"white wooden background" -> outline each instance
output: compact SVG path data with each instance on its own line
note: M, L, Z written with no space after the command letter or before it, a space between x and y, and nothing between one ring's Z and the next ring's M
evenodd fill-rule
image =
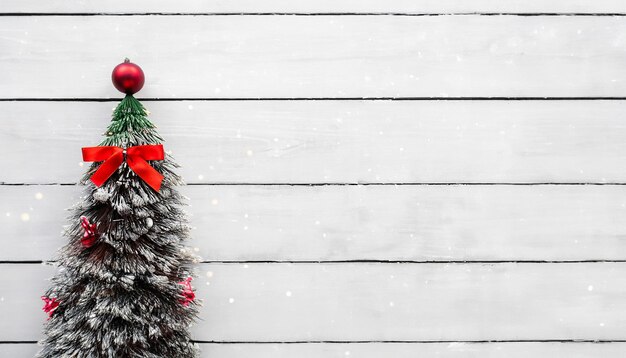
M191 200L192 223L197 227L192 245L204 259L196 285L204 304L201 321L192 329L207 358L269 357L624 357L626 340L626 2L615 0L474 0L400 1L361 0L115 1L3 0L0 6L0 223L3 235L0 253L0 357L29 357L35 354L45 316L39 298L55 269L41 263L54 258L68 207L79 199L80 146L97 144L120 94L110 84L110 69L127 55L143 67L147 75L146 88L140 93L190 185L181 189Z

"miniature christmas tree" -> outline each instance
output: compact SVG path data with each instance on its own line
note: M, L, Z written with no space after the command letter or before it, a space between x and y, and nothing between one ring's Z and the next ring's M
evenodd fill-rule
M177 358L197 356L197 346L190 341L189 326L197 315L197 303L190 283L195 257L184 245L190 231L182 209L183 198L174 188L183 182L172 170L178 166L163 152L162 139L147 117L147 111L133 95L143 86L144 78L141 68L127 60L113 70L113 82L126 96L114 111L112 121L99 147L83 148L83 160L94 162L82 180L87 186L83 201L73 209L73 218L67 230L69 241L61 251L58 263L60 269L52 281L52 286L42 298L45 302L44 309L49 315L39 357L51 358L70 357L132 357Z

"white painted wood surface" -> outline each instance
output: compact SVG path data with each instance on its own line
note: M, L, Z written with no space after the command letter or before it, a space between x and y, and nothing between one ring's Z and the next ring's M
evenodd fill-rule
M282 342L287 341L455 341L510 340L574 339L579 340L613 340L622 339L626 324L626 263L544 264L356 264L202 264L199 268L200 277L194 281L197 291L197 298L205 300L200 321L192 328L193 338L204 341ZM5 284L0 289L0 316L16 318L0 321L0 334L4 339L14 341L30 341L39 338L40 327L47 315L39 310L41 305L40 294L48 284L43 278L53 273L53 268L42 265L4 265L0 276Z
M625 182L626 174L622 164L626 161L626 126L623 119L626 105L623 101L494 101L265 101L243 102L233 101L186 101L182 102L146 102L152 119L166 139L166 146L182 166L180 171L189 183L255 183L438 182ZM7 167L21 169L0 171L0 182L17 183L74 183L82 176L80 146L98 145L115 103L17 102L0 102L4 125L0 129L0 150L15 154L1 159Z
M224 357L235 358L294 358L318 358L322 357L335 358L343 358L347 356L365 358L393 357L398 358L414 358L418 356L449 358L515 358L540 357L563 358L586 358L596 356L606 358L621 358L626 347L625 343L500 343L478 344L456 343L411 344L401 343L327 344L215 344L200 343L201 357L206 358ZM36 344L20 344L18 345L0 345L0 357L33 357L38 349Z
M192 223L197 227L192 245L207 260L237 263L202 263L196 285L205 305L193 335L201 341L225 341L202 344L203 357L354 357L623 357L626 322L625 270L626 193L624 101L583 99L589 97L624 97L624 16L603 16L626 11L624 1L487 1L249 1L23 1L7 0L0 3L0 30L0 98L19 101L0 101L0 151L4 153L0 175L0 227L4 235L0 265L0 357L32 357L45 318L39 298L55 269L31 262L51 259L63 240L64 209L76 200L80 187L50 185L75 182L82 175L79 147L98 143L118 95L109 83L110 68L127 55L144 67L148 80L141 97L172 100L145 102L190 184L181 190L191 198ZM375 101L370 97L463 97L461 101ZM299 13L307 16L221 16L214 13L255 13ZM447 183L452 185L334 185L342 183ZM576 97L569 100L516 101L505 97ZM199 16L140 16L146 13L212 13ZM16 16L10 13L73 13L78 16ZM481 15L477 13L535 13L541 16ZM443 261L436 263L372 263L363 261ZM546 16L539 13L587 13L591 16ZM99 13L135 13L139 16L103 16ZM554 183L560 185L508 185L504 183ZM449 263L465 261L504 261L500 263ZM475 97L497 97L501 100L471 100ZM374 17L362 13L399 13ZM610 343L574 343L578 339ZM444 16L397 16L430 13ZM566 185L562 183L589 183L609 185ZM495 185L462 185L458 183L491 183ZM369 97L363 101L335 99ZM207 99L183 102L176 98Z
M229 261L261 260L265 261L392 260L436 261L491 260L619 260L626 256L626 186L347 186L192 186L181 189L191 200L189 210L195 230L191 244L204 260ZM60 234L68 213L64 210L78 201L83 187L67 186L0 186L0 222L5 238L0 260L48 260L54 258L56 250L66 242Z
M531 17L523 16L435 16L417 17L395 16L145 16L12 17L3 17L0 32L0 58L4 59L0 71L0 98L57 98L119 97L109 82L111 65L127 56L141 64L149 79L149 85L141 92L141 96L166 98L291 97L524 96L622 96L626 91L626 70L622 58L626 45L621 34L626 32L624 17L590 16Z
M164 0L137 0L133 1L115 0L104 1L90 0L49 0L42 2L35 0L3 0L0 4L0 12L70 13L99 12L117 13L126 12L160 12L171 13L188 12L192 13L215 12L295 12L300 13L321 12L325 13L370 12L426 13L477 12L518 12L529 13L562 12L591 13L622 12L626 11L626 4L618 0L475 0L470 1L448 0L398 0L390 1L366 0L353 0L335 1L331 0L303 1L281 0L262 1L254 0L231 0L227 1L211 0L187 0L183 2L175 2Z
M418 345L414 344L377 344L330 344L296 345L283 344L267 345L234 345L200 344L204 358L217 357L247 358L251 357L262 358L291 358L295 357L310 358L326 357L333 358L357 357L366 358L392 357L397 358L413 358L417 357L466 358L524 358L529 357L576 358L590 357L595 354L600 357L614 358L622 357L626 345L613 343L609 344L565 344L561 343L535 344L471 344L455 343Z

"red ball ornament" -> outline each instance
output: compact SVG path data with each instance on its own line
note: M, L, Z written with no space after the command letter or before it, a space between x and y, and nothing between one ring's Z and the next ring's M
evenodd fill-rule
M143 87L145 79L143 71L138 65L131 63L129 59L125 59L125 61L114 68L112 74L112 81L116 89L124 93L131 95L138 92Z

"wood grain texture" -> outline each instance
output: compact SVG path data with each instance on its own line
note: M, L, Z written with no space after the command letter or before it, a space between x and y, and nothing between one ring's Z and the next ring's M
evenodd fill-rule
M529 357L576 358L601 357L606 358L621 358L626 347L624 343L493 343L476 344L456 343L407 344L403 343L393 344L372 343L360 344L214 344L200 343L201 358L294 358L345 358L346 356L364 358L392 357L397 358L412 358L419 356L449 358L525 358ZM34 344L0 344L0 356L17 358L34 356L40 347Z
M445 341L562 339L623 340L626 327L626 263L605 263L601 264L412 264L202 264L199 277L195 282L197 297L204 300L200 321L192 329L195 339L205 341L351 341L372 340ZM40 311L40 295L47 285L46 278L53 273L53 268L41 265L5 265L0 272L3 284L0 288L0 335L5 340L35 340L46 315Z
M486 182L626 182L626 171L622 168L626 158L626 127L623 116L626 111L626 101L320 101L307 102L293 101L229 102L185 101L181 102L145 102L155 123L166 140L166 146L182 166L180 171L189 183L314 183L375 182L379 183ZM72 183L82 176L80 147L99 144L115 103L17 102L0 102L4 125L0 129L0 150L14 154L3 158L3 166L13 169L0 172L0 182L17 183Z
M506 260L623 260L626 256L626 186L348 186L189 186L181 189L191 200L189 209L192 224L196 227L190 246L195 248L204 260L232 261L407 260L423 261ZM77 202L82 188L69 186L0 186L0 225L3 229L3 249L0 253L0 260L46 260L54 258L56 250L65 243L60 232L68 214L64 209Z
M385 2L374 0L365 0L335 1L330 0L304 1L275 0L267 1L243 0L217 1L189 0L182 2L174 2L162 0L150 0L130 1L115 0L103 2L74 0L70 1L52 0L41 2L34 0L4 0L0 5L0 12L37 12L52 13L67 12L71 13L92 12L163 12L168 13L189 12L193 13L212 12L339 12L393 12L426 13L475 12L527 12L532 13L555 12L574 12L583 13L606 12L626 12L626 5L620 0L553 0L548 2L540 0L508 0L504 1L482 0L465 1L453 0L395 0L391 2Z
M291 97L532 96L622 96L626 91L626 71L622 59L626 43L621 35L626 31L626 22L620 17L592 17L448 16L422 17L383 16L237 16L191 17L187 16L76 17L5 17L0 32L0 98L67 98L114 97L118 95L109 82L111 68L127 56L142 65L149 81L140 96L168 98Z

